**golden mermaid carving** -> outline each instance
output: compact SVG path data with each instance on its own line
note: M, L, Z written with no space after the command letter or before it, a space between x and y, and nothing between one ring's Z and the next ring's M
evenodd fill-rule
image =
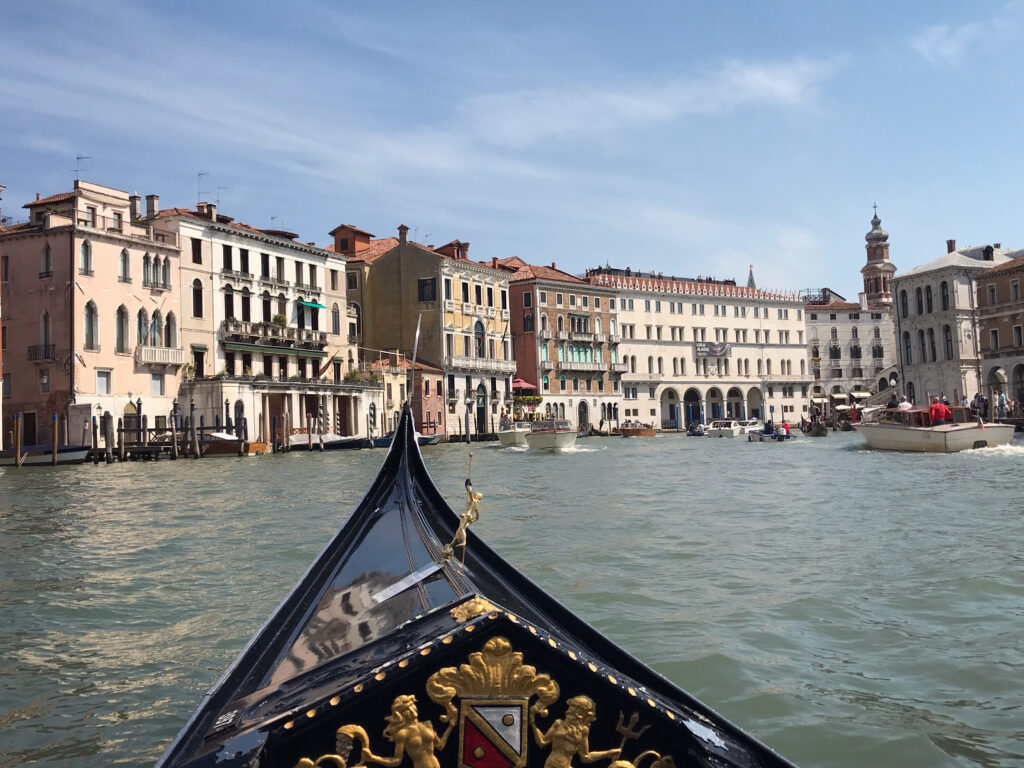
M531 713L531 723L536 743L542 747L550 746L551 750L543 768L571 768L574 755L578 755L583 763L592 763L602 759L617 760L621 752L619 748L593 752L589 749L589 728L596 718L596 706L591 698L584 696L575 696L566 702L567 708L564 720L559 719L554 722L546 733L542 733L535 723Z

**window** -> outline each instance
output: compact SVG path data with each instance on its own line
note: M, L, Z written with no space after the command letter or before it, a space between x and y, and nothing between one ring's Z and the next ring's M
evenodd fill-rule
M1013 336L1013 344L1015 349L1020 350L1024 345L1024 335L1021 334L1024 329L1021 325L1017 325L1012 328Z
M52 251L49 245L47 244L42 251L40 265L40 277L48 277L52 276Z
M475 351L476 357L481 358L486 357L485 332L483 324L478 321L474 327L474 333Z
M923 330L918 330L918 347L921 360L922 363L927 362L927 350L925 338L925 334Z
M266 278L270 278L270 258L269 254L261 253L261 277Z
M532 307L532 295L529 291L523 292L523 307Z
M902 317L904 318L908 317L909 310L908 309L908 298L906 290L901 290L900 295L900 309Z
M949 302L949 290L947 281L943 281L940 285L940 305L942 310L945 311L950 309Z
M222 268L229 271L233 270L233 250L231 245L225 244L222 246L223 254L223 263Z
M461 282L462 303L469 303L470 299L470 284L466 282ZM526 298L526 294L524 294L524 306L529 306L528 300Z
M201 282L198 278L193 281L192 292L193 317L198 318L203 318L203 287Z
M87 240L81 244L80 251L80 263L79 268L80 274L88 276L93 275L92 262L92 250L91 243Z
M569 306L571 307L575 307L576 305L576 295L570 293L569 298Z
M954 356L953 343L951 329L950 325L945 325L943 329L945 360L953 360Z
M162 396L165 394L164 381L164 374L157 374L155 373L151 375L151 395L156 396Z
M523 320L523 332L533 332L534 328L533 314L525 314ZM524 294L524 296L528 296L530 294Z
M137 314L136 341L138 346L146 346L149 341L149 326L148 315L144 309L140 309Z
M995 351L999 349L999 334L997 329L991 329L990 332L990 338L989 347L990 351Z
M240 260L239 271L247 275L249 274L249 251L246 249L239 249L239 258Z
M340 310L338 304L334 303L332 306L331 315L331 325L333 335L340 335Z
M9 399L12 395L12 373L4 373L2 380L2 396Z
M927 334L928 332L928 340L930 353L932 362L935 362L937 359L936 342L935 338L934 329L929 328Z
M419 302L430 302L436 300L436 278L418 279L418 289L417 294Z
M229 285L224 288L224 309L225 317L229 319L234 318L234 295L232 287Z
M987 286L988 304L991 305L995 305L997 296L996 287L993 283Z
M129 344L128 338L129 330L129 318L127 309L123 304L116 310L115 323L115 351L119 353L127 353Z
M556 298L556 306L562 306L563 302L563 294L561 293L556 293L555 300Z
M352 272L346 272L346 284L347 290L357 290L358 286L358 278L356 273Z
M493 294L493 288L488 286L486 291L487 303L487 307L494 307Z
M0 258L0 282L9 282L9 257L3 254Z
M272 302L271 297L268 291L264 291L262 295L262 321L269 323L272 319Z
M925 288L926 311L929 313L933 313L933 305L932 290L930 285Z
M912 364L912 347L910 333L906 330L903 334L904 358L904 364Z
M39 393L44 394L48 394L50 391L50 368L40 368L38 372L38 379Z
M316 265L312 264L308 264L308 270L309 286L316 288L318 285L318 281L317 270Z
M85 349L95 351L99 350L98 321L97 309L94 302L90 300L86 305L84 309L84 345Z
M101 395L106 395L111 394L111 371L107 370L96 370L96 394Z
M202 264L202 243L201 239L195 238L191 238L192 262L198 264Z
M923 293L922 289L919 286L915 291L916 308L918 316L924 314Z
M241 298L241 319L245 322L249 322L251 318L250 293L248 287L243 287Z
M505 311L508 307L507 298L507 291L503 289L501 291L501 309Z
M164 342L166 347L173 348L177 348L176 319L174 313L170 312L167 317L165 328L165 333Z

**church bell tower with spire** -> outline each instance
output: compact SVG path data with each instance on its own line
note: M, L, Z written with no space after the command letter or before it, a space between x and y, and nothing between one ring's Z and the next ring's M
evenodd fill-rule
M875 213L871 221L872 229L865 237L866 242L867 262L861 270L863 278L864 292L868 305L892 305L891 280L897 268L889 261L888 233L881 228L881 222L877 214L877 205L874 205Z

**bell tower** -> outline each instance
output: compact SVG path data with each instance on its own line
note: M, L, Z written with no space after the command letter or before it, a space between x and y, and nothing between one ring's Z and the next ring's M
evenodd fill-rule
M877 205L874 205L875 213L871 221L872 229L865 236L866 243L867 261L861 271L863 279L865 297L869 305L892 304L891 280L897 268L889 261L888 233L881 228L881 222L877 214Z

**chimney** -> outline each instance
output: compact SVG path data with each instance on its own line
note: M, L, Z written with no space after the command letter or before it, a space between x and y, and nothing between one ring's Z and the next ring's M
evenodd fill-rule
M211 220L215 222L217 221L217 204L213 203L207 203L207 212Z
M399 236L399 244L403 245L407 243L407 233L409 228L405 224L398 226Z
M35 199L38 201L40 199L40 195L37 191Z
M948 239L946 242L947 249L947 253L953 253L956 249L956 241L953 239Z
M137 220L140 218L141 196L134 194L129 197L130 215L131 220Z
M551 268L553 269L557 269L556 264L557 263L553 261L551 264Z
M460 258L464 260L468 260L469 242L460 242L459 248Z
M1001 249L1001 243L999 242L997 242L993 244L993 248L997 249Z
M492 269L498 270L496 269L500 268L498 266L498 261L497 257L492 257L491 265Z
M197 202L196 207L197 211L200 215L205 216L207 212L207 202Z
M146 218L155 218L159 212L159 196L154 194L146 195Z

